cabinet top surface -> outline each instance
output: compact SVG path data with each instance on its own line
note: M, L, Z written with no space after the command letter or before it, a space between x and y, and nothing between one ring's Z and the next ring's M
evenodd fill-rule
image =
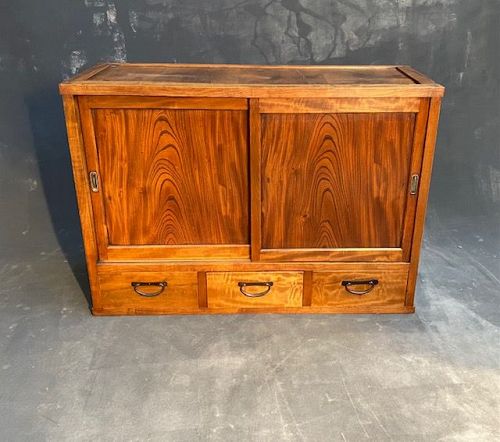
M183 64L102 64L94 67L62 83L60 87L61 94L87 95L95 94L100 95L109 94L193 96L281 97L308 96L314 95L321 96L442 96L444 88L408 66L302 66L292 65L284 66Z

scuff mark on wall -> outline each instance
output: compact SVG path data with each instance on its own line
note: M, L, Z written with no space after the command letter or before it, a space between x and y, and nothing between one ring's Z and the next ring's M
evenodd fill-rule
M137 32L138 20L138 16L136 12L137 11L131 10L129 12L129 22L131 30L135 33Z
M92 11L92 27L94 35L102 39L104 44L109 45L111 49L111 53L107 56L105 61L124 62L127 60L127 54L125 38L124 34L117 20L117 9L114 1L100 0L85 0L85 6Z
M113 47L114 51L113 58L114 61L123 62L127 61L127 54L124 35L117 21L117 12L115 4L112 2L108 2L108 5L106 13L107 20L109 31L112 37L113 43Z
M88 62L86 52L80 49L71 51L70 55L68 60L63 60L63 78L66 79L78 73L82 68L86 66Z

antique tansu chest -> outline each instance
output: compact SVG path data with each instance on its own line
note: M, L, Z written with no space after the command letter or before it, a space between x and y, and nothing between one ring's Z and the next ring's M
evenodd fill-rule
M101 64L61 84L91 292L93 313L100 315L124 314L281 313L403 313L414 312L414 295L441 98L445 89L408 66L272 66L161 64Z

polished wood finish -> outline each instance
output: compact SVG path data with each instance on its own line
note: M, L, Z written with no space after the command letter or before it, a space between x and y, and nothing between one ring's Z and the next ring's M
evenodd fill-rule
M198 301L198 281L196 272L145 272L123 271L119 268L115 267L113 272L109 272L100 267L99 276L99 281L102 293L98 307L94 307L94 312L103 314L108 311L114 314L141 314L158 312L165 313L178 313L195 311L199 308ZM146 297L137 293L132 286L131 282L154 283L166 281L167 285L159 295L151 297ZM146 293L151 293L160 290L155 286L149 287L145 286L137 289Z
M106 259L136 259L135 251L144 254L150 251L133 250L130 246L151 245L178 246L174 248L157 248L154 252L164 251L159 258L177 258L183 253L188 257L208 256L211 250L179 247L193 245L226 245L249 244L248 223L248 164L246 111L229 109L231 105L242 106L234 100L213 103L207 102L205 111L200 100L181 99L147 102L143 103L144 109L122 108L123 96L115 103L109 97L102 100L81 98L81 105L91 122L85 134L88 140L95 140L95 167L102 183L102 190L94 195L94 206L104 219L96 220L107 227L100 230L100 243L107 242ZM248 251L240 246L243 256L248 256ZM222 106L224 110L217 110L214 106ZM121 248L110 249L111 246L125 246Z
M426 134L425 135L425 142L421 174L415 220L415 227L412 240L412 247L410 261L410 269L407 288L406 303L407 306L413 306L415 290L417 278L419 260L424 228L426 210L430 185L435 146L441 103L441 98L433 98L430 103L429 116Z
M158 272L189 272L193 271L204 272L271 272L275 271L279 272L334 271L354 272L360 266L372 262L340 262L336 261L314 262L303 261L275 262L240 260L236 260L226 261L222 260L186 261L175 261L163 260L159 261L139 260L140 261L116 262L104 262L102 261L97 264L97 270L106 269L106 272L120 272L124 271L145 272L151 271ZM380 268L390 268L396 264L409 267L410 263L375 262L376 266Z
M92 76L92 81L123 82L180 83L201 83L220 84L253 85L264 84L268 85L293 84L299 85L310 84L347 84L351 85L368 84L413 84L414 82L399 71L396 67L350 66L314 66L296 67L290 66L204 65L186 65L178 64L172 65L150 64L143 65L139 64L114 64L105 69L100 70Z
M62 83L60 87L61 94L79 95L124 95L186 97L232 97L255 98L302 97L420 97L443 96L444 88L423 76L421 82L399 66L275 66L168 64L110 64L97 70L74 78Z
M86 105L92 109L158 109L181 110L248 110L248 100L240 98L212 98L208 100L205 98L187 98L151 97L119 96L89 96L84 98Z
M398 98L396 97L389 100L381 98L347 98L329 99L319 98L285 99L281 98L273 99L263 99L259 100L259 113L277 113L281 114L286 113L294 114L301 113L371 113L376 112L380 113L395 112L419 112L421 100L417 98Z
M313 281L313 272L311 271L305 271L303 274L303 289L302 306L307 307L311 306L312 299Z
M201 309L205 309L208 307L207 288L206 276L206 272L200 271L199 271L197 275L198 285L198 304Z
M255 66L233 65L103 64L92 68L61 84L73 169L92 296L92 312L97 315L148 314L299 313L413 313L414 294L441 99L444 88L408 66ZM237 283L273 281L270 292L261 297L245 297ZM371 293L360 295L348 294L341 281L378 279ZM130 284L168 282L159 296L140 296ZM89 172L95 172L99 187L92 192ZM419 187L412 189L412 174L419 177ZM146 295L160 286L143 286ZM249 293L267 288L249 286Z
M160 260L184 260L195 259L199 260L230 259L244 259L249 257L250 249L250 245L183 245L179 246L163 245L141 245L139 246L108 246L106 250L106 259L112 261Z
M78 106L77 99L72 96L64 95L63 99L68 141L70 151L74 181L80 218L82 234L88 277L94 306L99 306L100 287L97 275L98 247L96 234L94 224L94 217L91 200L90 193L88 189L88 172L85 153L85 147L82 135L81 119Z
M302 114L263 114L262 119L262 249L315 248L319 249L358 248L400 248L402 239L404 212L406 205L415 118L414 113L365 113L361 114L343 113Z
M261 182L261 120L259 110L259 100L250 99L250 163L251 167L250 174L250 192L251 198L250 202L251 208L251 259L255 261L259 261L262 241L261 234L262 234L261 215L261 197L262 199Z
M240 310L280 307L302 307L303 277L302 272L217 272L213 273L209 272L207 276L208 307L211 309L221 309L227 312L233 310L236 312ZM273 282L268 293L260 297L249 297L243 294L238 285L238 282L257 283ZM250 294L255 294L267 290L267 287L257 286L242 288Z
M308 261L316 261L320 262L327 261L345 262L368 261L403 261L403 251L399 248L371 248L367 247L365 248L344 248L332 249L310 248L293 248L271 249L264 249L260 251L260 261L299 261L303 262Z
M408 276L408 264L393 264L389 266L380 267L375 264L362 264L357 267L355 271L314 272L312 284L313 289L311 306L316 307L326 306L348 308L355 310L361 306L368 307L402 307L405 303L405 295ZM347 291L346 287L342 285L342 281L363 281L375 279L379 282L370 292L362 295L351 294ZM370 285L353 286L355 290L361 291L369 289Z

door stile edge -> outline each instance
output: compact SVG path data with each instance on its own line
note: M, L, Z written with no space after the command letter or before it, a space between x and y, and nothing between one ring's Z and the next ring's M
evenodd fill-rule
M261 178L261 116L259 110L259 99L249 99L249 106L250 142L249 146L250 150L249 162L250 172L250 188L251 202L250 206L251 220L251 232L250 237L251 261L259 261L262 241L261 237L262 231L261 190L262 183Z
M403 252L403 261L409 262L410 258L412 240L415 223L415 218L418 196L418 188L416 194L412 194L411 189L411 177L415 175L420 176L421 172L424 150L425 137L428 123L430 100L422 98L419 111L417 114L414 129L411 155L409 173L406 191L406 198L404 214L402 235L401 242L401 248Z
M441 97L433 97L430 101L427 129L426 129L423 159L419 186L415 219L415 224L412 241L410 264L406 293L405 305L412 307L414 304L414 298L422 240L424 228L426 211L430 186L432 169L437 135L437 130L441 105Z

